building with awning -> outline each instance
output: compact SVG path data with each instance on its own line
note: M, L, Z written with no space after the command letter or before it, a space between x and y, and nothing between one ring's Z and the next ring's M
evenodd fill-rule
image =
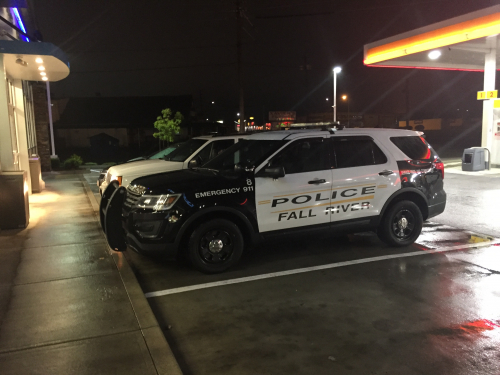
M34 102L34 95L40 100L40 83L45 82L46 92L41 101L49 103L43 112L47 115L51 126L50 82L61 80L69 75L69 62L64 53L57 47L50 43L42 42L40 34L36 30L34 19L31 15L27 0L0 0L0 230L7 229L25 228L29 223L30 218L29 207L29 195L34 192L40 192L45 186L41 174L41 165L38 150L37 134L47 139L48 128L39 131L35 117L35 106L39 106L41 100ZM53 137L51 136L52 154L54 154ZM44 139L44 145L50 143ZM50 131L52 135L52 125Z
M500 31L500 5L473 12L368 44L364 46L364 65L372 67L426 69L473 71L484 72L484 90L478 93L478 100L483 100L482 139L481 146L489 149L491 153L490 165L496 167L500 167L500 100L496 100L498 95L495 89L495 78L499 57L497 44Z
M35 122L35 116L33 108L33 85L37 82L46 82L49 91L49 82L61 80L68 76L70 71L68 59L62 51L51 43L42 42L34 35L39 35L34 29L29 31L29 26L34 24L30 17L30 11L25 1L11 1L1 0L0 7L0 29L0 174L5 174L9 172L26 171L27 179L27 185L26 189L30 194L32 190L31 183L30 158L38 154L37 149ZM50 104L48 109L50 117ZM50 93L48 99L50 103Z

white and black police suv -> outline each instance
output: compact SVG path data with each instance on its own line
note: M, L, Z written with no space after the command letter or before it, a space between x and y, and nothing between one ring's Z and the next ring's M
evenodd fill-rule
M101 222L111 249L122 251L129 247L142 254L162 253L166 255L186 254L196 269L209 273L221 272L236 264L244 251L245 246L276 236L302 232L313 234L320 230L347 233L375 230L382 241L393 246L405 246L413 243L421 233L423 221L445 211L446 196L443 189L444 165L420 132L390 129L296 130L267 132L248 136L201 167L147 176L136 179L126 188L107 189L101 202Z

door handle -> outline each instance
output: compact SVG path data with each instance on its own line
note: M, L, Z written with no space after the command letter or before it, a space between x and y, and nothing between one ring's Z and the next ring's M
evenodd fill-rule
M394 174L394 172L389 170L384 170L380 172L379 171L379 175L384 176L388 176L392 174Z
M308 180L308 184L312 184L316 185L326 183L326 180L324 179L317 179L309 181Z

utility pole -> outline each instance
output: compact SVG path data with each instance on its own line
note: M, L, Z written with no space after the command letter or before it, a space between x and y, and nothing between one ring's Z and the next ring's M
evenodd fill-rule
M244 112L244 93L242 79L242 57L241 44L242 22L242 9L241 5L240 0L236 0L236 6L237 28L237 72L238 78L239 100L239 122L240 126L238 131L240 132L244 131L245 125L244 121L245 117Z
M406 128L410 127L409 126L410 104L410 94L409 90L410 88L409 81L409 77L407 77L405 81L405 97L406 117Z

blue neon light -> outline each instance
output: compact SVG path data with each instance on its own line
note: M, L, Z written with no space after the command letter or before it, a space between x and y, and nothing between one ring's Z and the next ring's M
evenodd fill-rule
M19 26L24 33L26 33L26 30L21 18L21 17L17 8L12 8L13 10ZM24 38L27 42L30 39L24 36L21 38Z

